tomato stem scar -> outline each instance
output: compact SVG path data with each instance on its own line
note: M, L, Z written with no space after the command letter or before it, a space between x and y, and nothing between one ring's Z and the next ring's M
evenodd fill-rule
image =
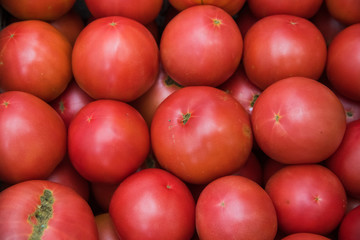
M180 121L185 125L187 123L191 116L191 113L185 113L187 114L182 114L183 119Z

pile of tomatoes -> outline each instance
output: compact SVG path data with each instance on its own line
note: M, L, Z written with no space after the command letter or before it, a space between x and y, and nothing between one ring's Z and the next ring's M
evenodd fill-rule
M83 0L1 0L2 20L0 41L0 239L185 239L317 240L332 239L347 240L360 239L360 2L356 0L300 0L294 1L248 0L195 1L175 0Z

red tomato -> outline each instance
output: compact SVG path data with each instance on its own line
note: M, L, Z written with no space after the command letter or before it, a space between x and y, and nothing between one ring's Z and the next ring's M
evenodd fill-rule
M299 76L311 78L316 80L320 78L325 67L327 52L327 46L321 32L317 29L315 25L305 18L289 15L273 15L261 19L254 24L248 31L244 39L244 51L243 62L246 73L250 81L263 90L273 83L284 78L295 76Z
M108 212L111 199L113 195L119 184L117 183L113 184L105 183L97 183L93 182L92 184L91 182L91 192L96 204L100 207L102 211Z
M291 234L281 239L284 240L331 240L331 239L324 236L318 234L308 233L293 233L295 234Z
M262 166L259 160L255 154L251 152L247 160L243 166L239 169L233 173L233 175L237 175L245 177L250 179L257 183L261 186L263 183L263 173Z
M326 4L327 8L332 16L345 24L349 25L357 23L360 23L360 1L356 0L323 0Z
M71 45L63 35L54 27L48 23L37 20L29 20L12 23L0 31L0 88L5 91L15 90L28 92L47 101L53 100L63 92L70 81L72 77L71 64Z
M49 20L54 20L60 17L68 12L74 5L76 0L35 0L37 1L29 0L1 0L0 3L2 7L6 10L12 15L19 19L24 20L33 20L35 19L48 21Z
M179 179L165 170L151 168L142 170L130 176L120 183L112 198L110 205L109 212L119 235L121 239L141 239L146 240L150 239L159 240L166 239L181 240L190 239L194 233L195 221L195 202L187 186Z
M66 126L68 127L71 121L82 107L83 107L94 100L89 96L79 87L75 81L71 81L70 83L62 94L50 103L51 105L58 113L62 118Z
M158 15L159 14L163 4L163 0L110 0L100 0L102 1L94 0L85 0L86 5L91 14L96 18L99 18L111 16L121 16L133 19L143 24L147 24L155 20Z
M211 239L250 239L273 240L277 231L277 219L274 206L268 194L256 183L244 177L238 176L226 176L217 179L207 185L201 193L197 202L196 209L196 229L200 239L204 240Z
M278 220L280 230L288 234L305 232L323 235L331 233L340 223L345 213L347 200L345 190L340 180L334 173L324 166L317 164L298 164L284 167L275 173L268 181L265 187L266 192L268 193L274 204L276 209Z
M360 58L358 57L360 53L360 23L349 26L337 34L331 43L328 50L328 56L326 69L326 73L329 81L332 87L337 91L344 96L356 101L360 101L360 68L356 67L360 65Z
M151 138L152 148L155 156L161 166L173 173L183 180L192 183L198 184L207 183L216 178L227 174L231 174L244 165L251 151L253 138L248 114L237 100L230 95L221 90L212 87L204 86L193 86L183 88L175 92L165 99L159 106L154 115L151 127Z
M62 120L55 110L42 100L28 93L15 91L9 91L0 94L0 180L7 182L14 183L26 180L35 179L42 179L48 177L65 156L66 148L66 129Z
M77 37L83 29L85 26L84 20L83 20L81 15L77 12L73 10L71 10L64 15L57 19L50 22L50 24L54 26L57 29L68 39L72 46L73 46L75 42Z
M116 231L115 227L111 218L110 214L106 212L107 213L98 214L100 215L95 216L95 220L97 225L99 236L99 240L118 240L120 239Z
M118 183L136 170L145 160L149 152L150 144L149 130L144 119L134 108L127 104L116 100L106 100L104 99L91 102L81 109L70 124L68 132L68 151L70 159L76 170L86 179L92 182L113 183Z
M287 164L310 163L315 163L323 161L336 151L340 144L344 135L346 127L346 119L343 106L335 94L323 84L309 78L297 77L290 77L279 81L273 84L263 91L255 103L251 117L254 135L258 146L263 150L266 155L275 160Z
M242 34L242 36L245 36L247 32L253 24L259 20L258 18L254 16L254 15L250 10L248 6L248 4L246 4L237 15L236 20L236 22Z
M360 180L360 147L359 149L360 141L360 120L357 120L348 124L345 134L340 146L336 151L326 162L326 166L330 169L339 177L343 184L348 194L356 198L360 198L360 188L359 184Z
M194 85L200 85L217 86L226 81L236 70L241 60L243 44L242 36L236 23L232 17L226 12L220 8L210 5L201 5L188 8L182 11L173 18L166 26L163 32L160 44L160 53L163 66L168 75L181 85L185 86Z
M253 13L253 14L259 18L261 18L272 15L281 14L285 14L297 16L305 18L309 18L313 16L319 9L323 1L324 0L294 0L290 1L286 0L276 0L278 1L270 0L247 0L250 9Z
M158 77L153 86L144 94L130 104L135 107L142 115L146 121L149 127L151 124L151 122L156 109L161 102L172 93L180 89L182 86L177 83L172 79L168 75L161 66Z
M360 101L355 101L346 97L343 96L337 93L335 93L339 99L343 106L345 111L347 124L348 123L358 120L359 118L360 120Z
M144 94L154 83L158 75L159 69L159 51L158 46L153 36L145 26L135 21L128 18L117 16L97 19L88 24L79 35L75 43L72 57L73 71L75 79L79 86L90 96L95 99L104 98L109 98L124 101L132 101Z
M338 234L338 240L356 240L359 238L360 234L360 206L358 206L346 214L339 227Z
M187 8L198 5L213 5L223 9L224 10L229 14L233 16L241 10L245 3L245 0L204 0L200 1L196 0L169 0L169 3L175 8L180 11L181 11Z
M0 239L41 239L45 240L56 239L61 239L76 240L81 239L94 240L98 239L97 227L91 209L85 200L70 188L53 182L42 180L32 180L19 183L7 188L0 193Z

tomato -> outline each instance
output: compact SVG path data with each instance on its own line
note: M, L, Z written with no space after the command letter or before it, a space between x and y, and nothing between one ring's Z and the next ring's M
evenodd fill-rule
M181 240L190 239L194 232L195 224L195 202L187 186L179 179L165 170L154 168L142 170L133 174L124 180L115 191L110 204L109 212L118 233L121 239L154 239L158 240L167 239Z
M305 18L309 18L315 15L319 9L323 1L324 0L294 0L296 1L279 0L275 1L271 0L247 0L250 9L256 17L261 18L272 15L285 14L297 16Z
M299 164L286 166L282 168L272 175L265 186L265 190L269 195L273 202L277 213L279 229L288 234L305 232L323 235L331 233L340 223L345 213L346 207L346 192L340 180L334 173L324 166L317 164Z
M245 0L201 0L203 1L195 0L169 0L169 3L175 8L180 11L181 11L187 8L198 5L213 5L223 9L224 10L229 14L233 16L241 10L245 3Z
M198 85L217 86L226 81L236 70L240 62L242 54L243 42L242 36L238 27L234 19L226 12L220 8L210 5L201 5L188 8L182 11L173 18L165 27L160 42L160 55L164 69L169 75L173 79L181 85L186 86Z
M71 81L65 90L55 99L50 103L51 105L57 112L62 118L67 128L71 121L82 107L83 107L94 100L79 87L75 81Z
M238 14L237 13L236 22L237 24L243 37L245 36L247 32L253 24L259 20L251 11L248 6L248 4L245 4L244 6Z
M15 0L17 1L9 0L1 0L0 3L2 7L12 15L19 19L24 20L33 20L35 19L48 21L49 20L54 20L60 17L68 12L74 5L76 0L35 0L37 1L29 0Z
M95 216L95 220L97 225L99 236L99 240L118 240L120 239L118 235L117 234L115 227L111 218L110 214L106 212L106 213L99 214Z
M135 109L126 103L114 100L104 99L91 102L82 108L75 117L70 124L68 132L68 151L70 159L75 168L83 177L91 182L111 183L112 184L118 183L136 170L145 160L149 152L150 144L149 130L144 119Z
M340 179L349 195L354 196L352 197L360 198L360 188L359 184L360 178L359 174L360 168L360 151L359 147L360 141L360 120L357 120L348 124L345 134L340 146L336 151L326 162L326 166L334 172Z
M239 169L235 171L232 175L237 175L245 177L250 179L257 183L261 186L263 183L263 173L262 166L257 156L252 152L251 152L247 160L243 166Z
M326 64L327 48L326 43L322 34L313 23L304 18L290 15L272 15L261 19L252 25L248 31L244 39L244 49L243 62L246 73L250 81L262 90L275 82L284 78L295 76L307 77L318 80L322 74Z
M344 109L341 103L335 94L326 86L312 79L300 77L289 77L291 78L282 79L271 85L261 93L255 103L251 118L255 139L259 147L263 150L266 155L275 160L286 164L315 163L323 161L336 151L340 144L345 133L346 127L346 119Z
M28 20L13 23L4 28L0 33L0 89L7 91L15 90L28 92L41 98L46 101L50 101L54 99L62 93L72 78L71 63L71 45L63 35L54 27L48 23L37 20Z
M72 56L72 62L74 77L79 86L91 97L95 99L106 98L114 99L124 101L132 101L144 94L154 83L158 75L159 69L159 51L158 46L153 36L145 26L134 20L128 18L117 16L112 17L106 17L97 19L88 24L79 35L74 46Z
M281 239L284 240L329 240L331 239L324 236L318 234L308 233L293 233L295 234L291 234Z
M26 180L35 179L43 179L49 176L51 173L64 157L66 152L66 128L60 116L45 102L37 97L28 93L16 91L9 91L0 94L0 179L5 182L14 183Z
M108 212L111 199L113 195L119 184L119 183L112 184L106 183L100 183L92 182L90 186L91 186L91 192L96 204L100 207L102 211Z
M346 97L345 97L340 94L335 92L335 93L339 99L343 106L345 111L347 124L348 123L358 120L359 118L360 120L360 101L355 101Z
M207 86L190 86L178 90L165 99L159 106L155 112L151 126L151 139L152 149L156 158L161 166L187 182L198 184L207 183L218 177L235 172L239 168L244 165L251 151L253 138L248 114L241 105L235 98L221 90Z
M273 240L277 231L277 219L274 206L268 194L257 184L251 180L241 176L225 176L217 179L208 184L201 193L196 205L196 229L200 239L252 239Z
M163 4L163 0L136 0L138 1L130 0L104 0L100 1L94 0L85 0L86 5L90 12L95 18L99 18L111 16L121 16L133 19L143 24L147 24L156 19L161 9Z
M360 23L347 27L337 34L331 43L328 50L328 56L326 70L326 74L331 85L334 89L344 96L356 101L360 101L360 69L357 67L360 63L360 59L358 56L360 52Z
M98 235L93 213L85 200L70 188L60 184L44 180L29 180L11 186L4 190L0 194L0 239L45 239L81 239L96 240Z
M360 2L357 0L324 0L325 3L331 15L335 18L347 25L355 24L356 23L360 23Z
M360 206L358 206L346 214L339 227L338 234L338 239L341 240L357 240L360 235Z

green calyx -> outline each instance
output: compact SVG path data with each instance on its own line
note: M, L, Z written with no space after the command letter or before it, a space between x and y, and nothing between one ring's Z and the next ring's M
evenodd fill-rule
M185 125L187 123L191 116L191 113L185 113L187 114L183 114L182 117L183 117L181 122Z

